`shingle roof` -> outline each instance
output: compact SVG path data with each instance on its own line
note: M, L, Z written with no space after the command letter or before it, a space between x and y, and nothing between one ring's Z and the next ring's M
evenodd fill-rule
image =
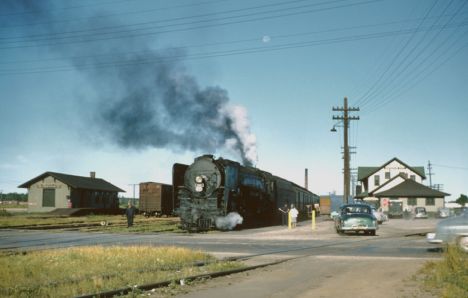
M422 166L412 167L403 162L397 158L395 157L379 167L358 167L358 181L361 181L376 172L390 163L395 160L409 169L414 171L415 173L419 175L424 179L426 178L425 173L425 168Z
M61 173L51 172L46 172L20 185L19 188L28 188L32 184L38 181L43 179L48 176L51 176L70 186L74 188L104 191L121 192L125 192L125 191L110 183L100 178L95 178L80 176L70 175Z
M376 197L444 197L450 195L450 194L432 189L411 179L406 179L405 181L399 184L392 188L382 192L373 194Z
M377 167L358 167L358 181L360 181L364 179L374 173L379 169L381 168Z

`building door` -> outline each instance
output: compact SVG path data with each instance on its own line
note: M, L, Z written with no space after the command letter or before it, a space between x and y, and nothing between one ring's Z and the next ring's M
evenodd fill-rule
M42 206L45 207L55 207L55 189L51 188L47 188L43 189L43 195Z

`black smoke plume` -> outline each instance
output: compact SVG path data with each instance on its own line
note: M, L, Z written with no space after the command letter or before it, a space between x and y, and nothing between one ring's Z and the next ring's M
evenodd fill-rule
M12 0L0 2L1 11L7 14L2 23L24 24L17 28L15 34L26 36L29 44L49 49L64 58L93 85L98 98L92 108L99 128L96 132L106 134L112 141L125 148L143 149L151 147L208 152L215 152L222 148L226 148L235 151L246 165L250 165L257 160L255 135L251 134L246 111L242 107L230 105L228 92L219 86L201 87L194 76L188 73L183 64L184 51L177 49L155 49L155 39L138 36L111 18L97 15L78 22L64 22L67 11L53 4L70 5L71 2Z

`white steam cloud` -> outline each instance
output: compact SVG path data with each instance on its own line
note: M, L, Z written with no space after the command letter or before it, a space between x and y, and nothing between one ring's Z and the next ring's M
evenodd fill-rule
M243 220L242 216L236 212L230 212L224 217L217 217L215 221L216 227L221 230L231 230L237 226L237 225L242 224Z
M257 163L258 159L256 141L256 137L250 130L250 124L246 109L241 106L237 106L227 105L222 112L228 117L232 119L232 129L235 133L236 138L228 138L225 142L225 146L229 149L237 153L241 153L241 156L246 160L243 160L244 164L249 165L254 165Z

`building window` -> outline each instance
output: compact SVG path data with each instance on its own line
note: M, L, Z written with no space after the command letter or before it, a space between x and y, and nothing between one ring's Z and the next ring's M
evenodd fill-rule
M416 180L416 176L414 175L410 175L410 179L414 181Z
M400 175L404 177L405 178L409 177L407 176L409 175L405 172L400 172Z
M434 206L435 204L435 198L426 198L426 206Z
M416 206L417 204L417 199L415 198L408 198L408 205L411 206Z
M43 201L42 206L45 207L55 207L55 189L51 188L47 188L43 189Z
M374 175L374 184L375 186L379 186L380 184L380 176L378 175Z
M385 172L385 179L390 179L390 172Z

